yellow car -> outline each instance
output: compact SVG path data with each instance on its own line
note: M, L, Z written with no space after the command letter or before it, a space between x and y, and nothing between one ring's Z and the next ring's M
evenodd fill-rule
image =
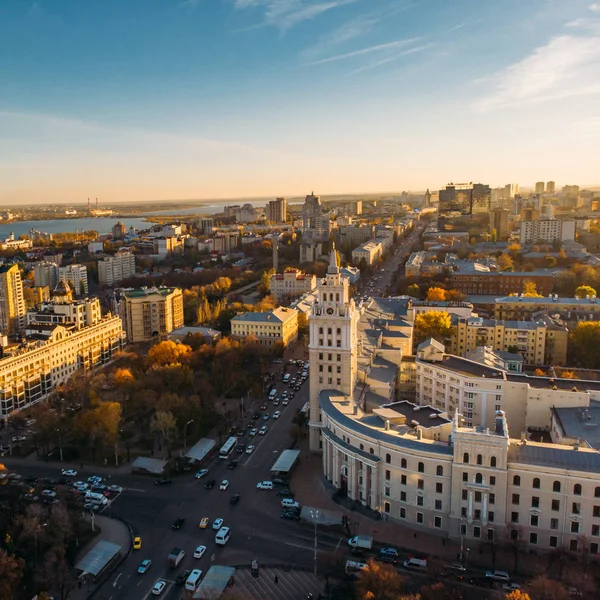
M142 546L142 541L141 537L137 536L139 537L135 537L133 543L133 549L136 550L140 550Z
M209 520L208 517L203 517L200 522L198 527L204 529L207 528Z

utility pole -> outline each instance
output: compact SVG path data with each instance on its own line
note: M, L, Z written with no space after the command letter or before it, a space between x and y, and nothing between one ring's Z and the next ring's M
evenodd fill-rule
M184 450L187 450L187 429L188 425L189 425L195 421L191 420L187 422L184 427Z

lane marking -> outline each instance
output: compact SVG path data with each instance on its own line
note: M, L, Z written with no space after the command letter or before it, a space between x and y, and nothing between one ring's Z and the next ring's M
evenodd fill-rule
M120 577L121 577L122 573L119 573L115 579L113 583L113 588L115 588L117 584Z

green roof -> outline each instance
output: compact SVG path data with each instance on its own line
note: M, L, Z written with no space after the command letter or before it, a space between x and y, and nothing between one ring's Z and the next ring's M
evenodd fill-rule
M123 292L124 296L128 298L140 298L156 294L167 296L178 290L180 288L171 288L161 287L159 288L154 288L138 289L128 290Z

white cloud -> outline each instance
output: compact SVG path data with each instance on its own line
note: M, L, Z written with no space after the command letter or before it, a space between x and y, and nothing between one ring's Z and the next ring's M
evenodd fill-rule
M489 91L475 103L475 107L483 112L499 108L528 105L570 97L595 94L600 94L600 83L597 76L600 65L600 37L594 28L574 22L570 24L571 29L580 29L573 35L561 35L553 38L547 45L537 48L527 57L479 83L489 85Z
M264 17L263 25L276 27L283 32L304 21L313 19L330 10L359 1L357 0L330 0L326 1L302 0L234 0L235 7L240 10L249 9L263 9Z
M406 56L421 52L433 46L434 46L433 42L412 48L393 55L378 61L372 64L356 69L351 73L357 73L372 69L396 60Z
M589 7L590 10L594 12L600 12L600 3L594 2L596 3L592 3Z
M409 38L407 39L399 40L383 44L380 44L333 56L307 63L305 66L310 66L323 64L347 59L370 54L376 52L385 51L400 47L409 45L420 40L422 38Z

